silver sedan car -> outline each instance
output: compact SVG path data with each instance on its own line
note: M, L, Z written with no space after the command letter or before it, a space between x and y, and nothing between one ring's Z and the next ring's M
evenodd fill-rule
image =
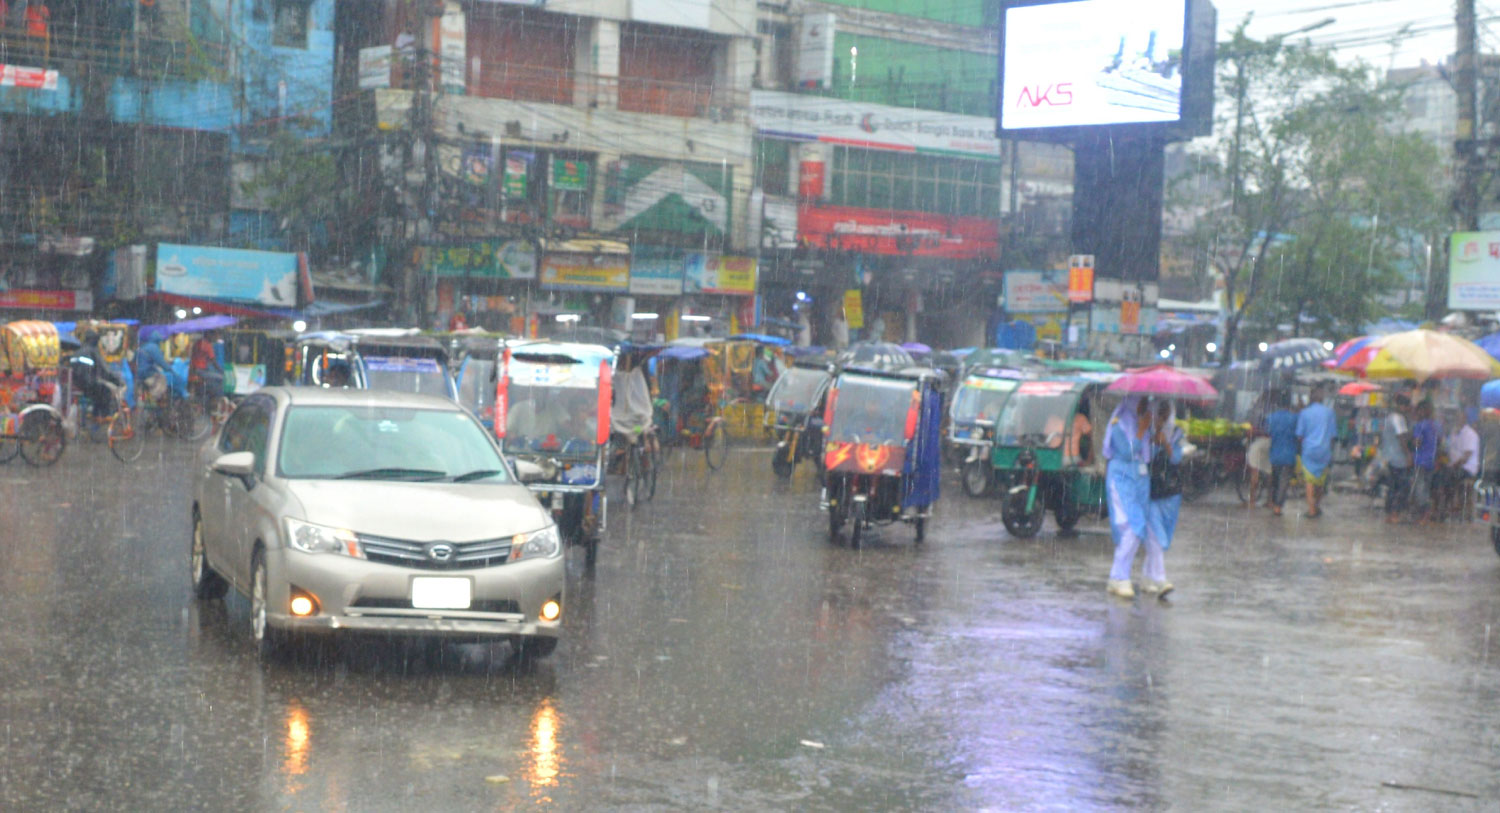
M546 656L556 648L564 603L564 551L554 521L517 477L482 424L451 401L434 397L376 391L267 387L247 397L198 456L193 492L190 562L193 592L200 599L221 598L231 585L251 599L250 635L262 654L273 652L289 633L329 633L345 630L477 640L510 639L522 656Z

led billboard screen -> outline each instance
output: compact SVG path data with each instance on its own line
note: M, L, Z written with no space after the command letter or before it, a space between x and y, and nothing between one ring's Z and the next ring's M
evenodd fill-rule
M1008 0L1001 19L1000 90L998 131L1006 135L1027 134L1038 137L1078 133L1080 128L1129 127L1173 130L1183 137L1205 133L1211 111L1214 10L1205 0Z

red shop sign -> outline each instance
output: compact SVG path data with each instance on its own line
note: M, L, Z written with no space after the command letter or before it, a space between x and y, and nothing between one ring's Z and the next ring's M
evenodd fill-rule
M993 219L846 207L805 207L798 211L798 238L814 248L875 254L956 259L992 259L998 256L999 231L997 222Z
M92 310L92 292L68 290L43 290L11 289L0 292L0 308L63 310Z

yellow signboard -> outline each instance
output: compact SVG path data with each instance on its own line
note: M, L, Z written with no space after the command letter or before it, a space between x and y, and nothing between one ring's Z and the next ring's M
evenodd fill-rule
M572 255L550 254L545 257L541 270L540 281L543 286L556 289L613 292L624 292L629 290L629 255Z
M861 291L857 289L848 289L844 295L844 310L847 326L851 329L862 329L864 326Z

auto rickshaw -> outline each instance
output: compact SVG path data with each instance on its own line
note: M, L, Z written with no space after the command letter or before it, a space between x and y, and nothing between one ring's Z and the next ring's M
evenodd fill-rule
M453 375L459 403L480 419L486 428L493 431L497 372L504 339L496 335L480 335L456 337L448 343L451 359L456 362Z
M592 568L607 521L605 475L609 449L611 396L614 352L604 346L540 341L509 342L502 352L495 393L494 430L507 457L537 467L526 484L552 512L565 542L585 547L587 564Z
M790 478L799 462L810 458L821 473L823 461L823 423L824 401L833 377L828 367L814 364L804 365L798 364L784 371L771 388L766 400L765 424L774 432L776 444L772 457L772 470L780 479Z
M979 368L964 377L953 398L949 414L948 441L952 448L964 453L961 469L961 477L965 491L971 497L982 497L993 486L995 469L990 459L996 424L1006 402L1020 383L1023 375L1020 371L1006 368Z
M66 447L63 419L56 404L66 403L65 376L61 375L61 344L57 328L52 322L27 320L8 323L0 329L0 463L19 455L33 466L46 466L57 462Z
M234 396L249 395L264 386L277 386L290 382L297 338L296 332L285 330L263 330L231 329L222 332L226 359L226 378L232 382Z
M892 372L855 368L842 370L829 390L825 411L826 437L824 449L825 482L819 504L828 513L830 538L837 538L846 522L851 523L850 545L859 548L867 527L900 521L914 524L916 542L925 540L926 523L938 498L941 473L941 425L943 417L943 375L927 367Z
M293 366L293 381L300 385L344 387L436 395L457 401L457 392L448 370L448 353L441 343L428 336L400 333L323 332L304 335L297 341Z
M1099 451L1109 413L1104 408L1104 390L1108 382L1105 376L1082 376L1021 381L1004 404L995 427L991 459L1001 491L1003 524L1013 537L1031 537L1040 530L1047 510L1052 510L1059 529L1070 531L1086 512L1100 510L1104 505L1104 469Z

